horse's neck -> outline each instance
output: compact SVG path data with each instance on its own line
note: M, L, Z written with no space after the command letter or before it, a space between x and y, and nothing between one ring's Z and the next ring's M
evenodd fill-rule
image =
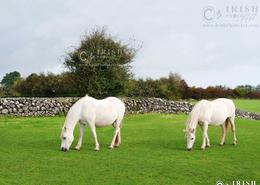
M196 129L198 121L198 117L196 116L191 116L188 124L188 128Z
M188 128L196 129L197 124L199 119L199 106L195 106L193 110L191 112L189 116L189 119L187 125Z
M74 112L75 111L69 111L67 116L65 122L64 126L71 132L73 132L74 129L76 125L80 118L79 119L79 114Z
M82 103L83 98L79 100L70 108L70 109L66 117L65 124L64 124L69 131L72 132L73 132L74 129L77 123L81 118L81 113Z
M76 125L79 120L75 118L68 118L68 120L67 118L64 126L70 131L73 132L74 129Z

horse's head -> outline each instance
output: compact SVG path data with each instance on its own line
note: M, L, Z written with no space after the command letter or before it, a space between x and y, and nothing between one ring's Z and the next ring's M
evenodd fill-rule
M192 148L195 141L195 129L193 128L189 128L185 130L187 142L187 150L189 150L189 152Z
M62 128L61 135L61 150L65 152L68 151L72 143L74 138L73 133L69 132L67 128L65 126Z

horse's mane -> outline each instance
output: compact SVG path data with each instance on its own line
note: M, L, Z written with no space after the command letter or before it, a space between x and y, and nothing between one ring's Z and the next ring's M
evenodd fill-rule
M196 103L189 114L188 119L186 123L186 129L189 130L187 129L191 128L193 122L197 122L198 117L200 109L199 103L197 103L197 105Z

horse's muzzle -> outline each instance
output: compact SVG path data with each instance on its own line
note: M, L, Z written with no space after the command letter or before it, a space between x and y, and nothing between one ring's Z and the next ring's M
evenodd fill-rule
M62 146L61 151L62 151L66 152L68 149L63 147Z

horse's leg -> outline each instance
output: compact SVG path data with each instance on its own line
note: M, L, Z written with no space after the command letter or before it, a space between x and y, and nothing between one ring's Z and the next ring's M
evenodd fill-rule
M116 138L117 138L119 133L120 133L120 125L121 121L117 120L116 119L115 128L114 135L110 146L108 147L112 149L113 147L114 149Z
M121 144L122 140L121 142L121 133L122 123L122 119L120 122L119 128L120 126L119 131L116 139L115 146L117 147Z
M116 148L117 146L118 148L121 143L121 129L120 129L116 137L115 144Z
M75 148L76 150L80 150L80 149L82 145L82 141L84 133L85 127L85 125L83 123L79 122L80 124L80 133L79 131L80 135L79 133L79 139L77 144Z
M210 142L208 134L208 132L206 132L206 147L210 147ZM199 123L199 124L201 128L203 133L204 128L203 130L203 123Z
M98 138L97 140L96 130L95 123L89 123L89 126L91 130L95 143L95 150L98 151L100 147L99 148Z
M225 140L227 129L226 123L225 123L223 124L222 125L222 136L220 144L222 147L225 143Z
M237 143L236 132L234 118L229 118L228 120L230 121L231 127L233 134L233 144L236 145Z
M225 144L225 140L226 136L229 126L229 117L222 126L222 137L220 145L223 146Z
M208 134L208 133L207 131L206 143L206 147L210 147L210 142Z
M202 149L204 150L206 146L207 135L208 127L208 123L203 123L202 129L203 131L203 139L202 143L201 148Z

